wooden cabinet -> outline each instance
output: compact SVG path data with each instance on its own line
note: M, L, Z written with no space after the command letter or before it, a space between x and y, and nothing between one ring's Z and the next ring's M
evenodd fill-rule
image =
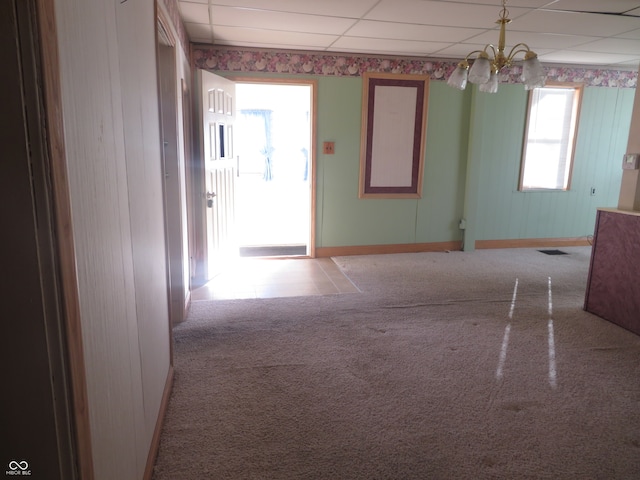
M587 311L640 335L640 212L625 211L612 209L599 209L597 215L594 239L584 307Z

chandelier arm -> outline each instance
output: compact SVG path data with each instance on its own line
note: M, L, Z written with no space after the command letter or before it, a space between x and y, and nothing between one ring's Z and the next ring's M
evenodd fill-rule
M485 45L485 50L476 50L469 52L465 58L464 59L466 62L473 54L480 53L486 53L486 51L487 45L486 47Z
M510 51L507 57L510 63L518 53L524 53L531 52L531 50L527 44L523 43L519 43L514 46Z
M487 44L484 49L485 53L488 48L492 48L491 49L493 52L493 57L494 61L496 59L498 54L498 50L496 48L493 44Z

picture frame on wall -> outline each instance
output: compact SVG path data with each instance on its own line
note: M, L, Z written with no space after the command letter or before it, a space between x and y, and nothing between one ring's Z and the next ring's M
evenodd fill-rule
M363 101L361 139L360 181L359 198L421 198L427 119L429 75L384 74L367 72L363 76Z

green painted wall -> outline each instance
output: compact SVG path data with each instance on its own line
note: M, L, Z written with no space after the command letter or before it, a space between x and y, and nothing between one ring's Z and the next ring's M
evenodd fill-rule
M517 191L528 94L519 85L501 85L499 93L491 96L473 92L469 158L469 170L473 175L467 179L467 194L465 213L468 226L466 233L465 246L473 239L478 240L583 237L593 234L597 207L613 207L617 205L622 172L621 160L626 148L635 91L626 89L587 87L584 92L580 117L571 186L567 192L521 192ZM596 189L595 195L591 195L591 187Z
M318 113L318 141L335 141L336 155L318 155L318 246L368 245L435 242L458 240L462 237L458 225L462 213L464 194L465 162L467 147L468 112L469 108L464 95L451 95L451 89L441 82L431 82L430 89L422 199L358 199L362 93L362 79L356 78L322 77L319 84Z
M358 199L362 97L362 78L317 76L318 92L316 165L317 181L316 247L324 247L456 241L464 237L458 227L460 219L466 218L465 246L471 250L475 240L577 237L593 234L596 207L613 207L617 205L621 176L620 162L626 147L635 90L591 87L584 91L571 189L567 192L517 192L527 100L527 94L521 85L501 85L497 95L479 93L475 87L460 92L439 81L430 82L423 190L422 199ZM335 141L335 155L324 155L321 151L322 141ZM292 75L251 74L261 78L292 78ZM590 196L590 187L596 187L596 196ZM226 76L234 76L228 72L216 72Z

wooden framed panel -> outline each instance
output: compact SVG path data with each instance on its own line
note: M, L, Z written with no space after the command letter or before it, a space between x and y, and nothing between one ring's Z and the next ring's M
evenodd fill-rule
M419 75L405 75L367 73L363 74L363 101L361 143L360 198L421 198L427 117L429 76Z

